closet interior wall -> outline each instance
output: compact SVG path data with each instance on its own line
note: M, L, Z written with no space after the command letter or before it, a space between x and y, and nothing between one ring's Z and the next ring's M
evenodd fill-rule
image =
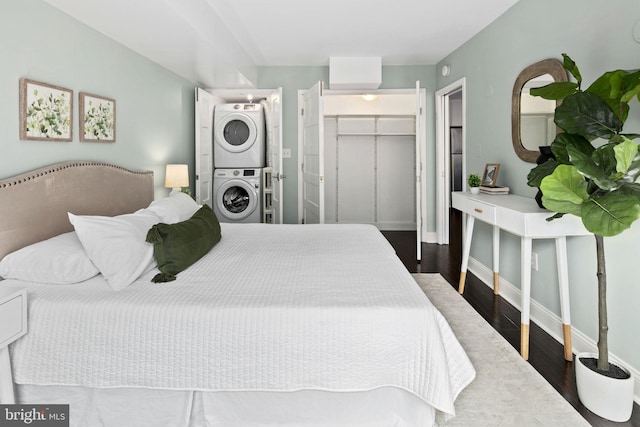
M327 223L370 223L382 230L415 230L416 226L415 207L416 203L415 160L415 115L391 114L337 114L325 116L325 219Z

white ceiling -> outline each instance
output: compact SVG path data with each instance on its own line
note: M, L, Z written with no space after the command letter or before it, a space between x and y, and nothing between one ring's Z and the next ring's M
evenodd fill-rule
M371 0L326 0L316 1L294 0L207 0L244 47L257 65L277 66L282 65L328 65L330 56L382 56L384 65L426 65L435 64L476 34L519 0L395 0L391 1Z
M309 66L328 65L330 56L380 56L384 65L429 65L437 63L476 34L515 4L519 0L320 0L109 0L44 0L124 45L190 80L210 87L224 85L235 87L249 86L255 83L256 66Z

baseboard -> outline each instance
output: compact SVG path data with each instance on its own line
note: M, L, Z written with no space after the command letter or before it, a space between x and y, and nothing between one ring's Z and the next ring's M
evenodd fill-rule
M532 299L530 305L530 319L560 343L563 343L562 321L560 317L536 301ZM587 352L593 352L597 353L597 343L579 330L572 326L572 344L574 353ZM521 290L500 276L500 295L517 309L521 310ZM468 270L480 279L489 288L493 289L493 272L494 271L470 256L468 266ZM640 405L640 372L613 354L610 354L610 362L622 365L629 369L634 379L634 401Z
M437 233L435 232L426 232L428 233L423 233L422 238L423 243L437 243Z

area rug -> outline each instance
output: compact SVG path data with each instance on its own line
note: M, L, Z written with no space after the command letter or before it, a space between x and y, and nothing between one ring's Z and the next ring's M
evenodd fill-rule
M456 416L448 421L440 412L436 419L439 426L503 426L507 427L550 426L589 426L588 422L530 365L521 358L518 352L473 309L439 274L414 274L413 276L428 297L447 320L476 369L476 378L468 387L464 389L455 402Z

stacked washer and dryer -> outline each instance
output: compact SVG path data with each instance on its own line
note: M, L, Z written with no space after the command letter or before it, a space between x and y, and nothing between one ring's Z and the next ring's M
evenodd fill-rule
M251 103L217 104L214 110L213 134L214 138L214 176L213 181L214 211L221 222L259 223L262 219L262 199L263 195L262 170L266 163L266 141L265 120L263 105Z

